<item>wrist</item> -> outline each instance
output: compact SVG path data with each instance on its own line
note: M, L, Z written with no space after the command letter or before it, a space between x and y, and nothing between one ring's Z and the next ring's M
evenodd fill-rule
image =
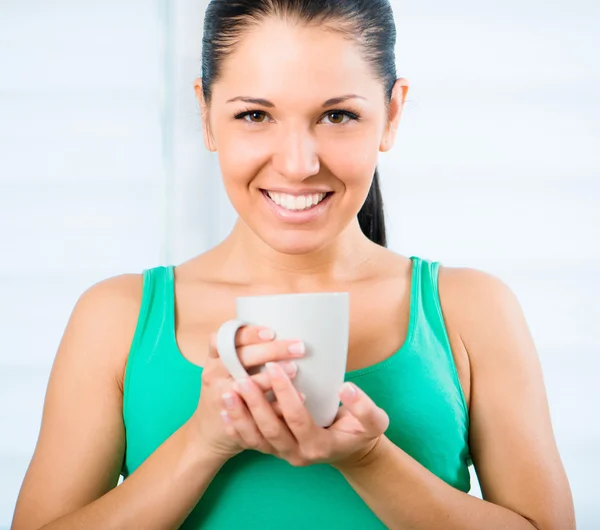
M349 458L333 464L333 466L339 471L344 474L367 469L367 470L378 464L381 460L385 459L392 443L385 435L382 435L374 441L374 442L366 451L362 451Z
M199 432L197 426L190 420L183 425L181 429L185 442L186 453L194 467L200 467L204 469L209 468L213 468L216 473L231 457L219 452L211 450L209 446Z

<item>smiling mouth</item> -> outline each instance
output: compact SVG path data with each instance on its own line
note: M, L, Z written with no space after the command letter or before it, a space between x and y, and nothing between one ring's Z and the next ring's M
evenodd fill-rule
M261 190L265 196L275 204L280 207L291 212L300 212L310 210L327 200L333 193L332 192L301 195L292 195L284 193L265 190Z

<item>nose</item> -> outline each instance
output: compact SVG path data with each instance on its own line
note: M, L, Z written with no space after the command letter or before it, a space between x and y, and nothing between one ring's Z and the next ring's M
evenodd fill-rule
M285 131L281 131L277 138L275 151L273 157L273 165L275 170L284 177L292 181L300 182L319 173L320 165L315 139L311 135L310 131L297 128L293 128Z

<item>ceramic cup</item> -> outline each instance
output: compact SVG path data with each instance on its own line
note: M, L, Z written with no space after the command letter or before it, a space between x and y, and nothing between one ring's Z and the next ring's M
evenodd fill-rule
M338 392L344 381L348 349L349 327L349 293L301 293L293 294L241 297L236 299L236 319L225 323L221 326L217 335L217 347L220 357L234 379L245 378L249 375L240 362L235 345L235 337L238 330L247 325L268 327L275 332L277 340L302 340L306 347L306 355L302 358L292 360L298 365L298 372L293 381L295 388L306 396L305 405L318 426L327 427L332 424L338 412L339 402Z

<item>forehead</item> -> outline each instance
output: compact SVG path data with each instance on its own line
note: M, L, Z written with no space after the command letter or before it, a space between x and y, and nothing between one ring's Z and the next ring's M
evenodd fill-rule
M292 94L296 101L298 96L325 98L347 93L362 93L365 97L381 88L380 83L363 57L357 42L339 32L273 17L263 21L244 32L231 54L226 57L221 67L221 75L214 87L214 95L220 99L244 94L259 97L283 98Z

